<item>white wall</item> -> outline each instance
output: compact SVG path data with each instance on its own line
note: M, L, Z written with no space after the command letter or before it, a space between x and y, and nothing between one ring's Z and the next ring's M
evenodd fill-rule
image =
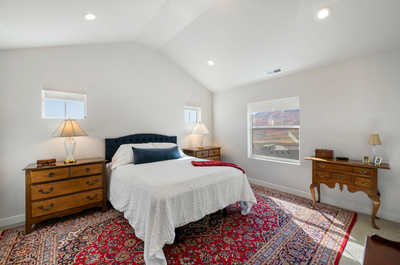
M0 226L15 222L23 221L24 205L24 174L22 170L26 165L39 159L55 157L59 159L64 159L63 139L55 139L50 136L59 124L60 120L41 120L41 88L71 91L85 91L88 96L88 118L80 123L82 127L90 137L77 138L78 143L75 157L85 157L104 156L104 137L117 137L135 133L147 132L171 135L177 135L181 144L185 144L188 131L184 129L183 110L184 105L193 105L202 107L202 119L212 131L212 95L208 90L200 85L175 65L159 54L142 46L132 44L74 46L57 48L29 49L0 52Z
M369 134L375 132L379 132L384 146L377 151L391 166L392 170L379 170L379 188L381 192L381 207L378 215L388 219L400 221L400 54L400 50L355 59L262 82L215 94L214 99L214 133L217 143L223 145L224 159L237 162L247 170L248 176L256 181L280 189L309 197L309 186L311 182L311 162L302 160L300 166L261 161L247 158L247 131L246 104L250 102L296 96L300 96L301 112L301 131L300 158L313 155L316 148L330 148L335 150L335 155L349 156L354 159L360 159L363 154L371 154L371 150L367 143ZM368 197L360 192L354 193L334 191L322 185L322 201L342 207L371 214L372 204Z

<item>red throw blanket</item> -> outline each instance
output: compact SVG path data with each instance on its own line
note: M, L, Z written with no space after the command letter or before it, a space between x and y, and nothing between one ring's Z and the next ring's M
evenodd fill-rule
M245 170L244 170L237 165L236 164L220 161L214 161L210 160L212 161L193 161L191 162L193 166L207 167L212 166L222 166L233 167L240 170L245 174Z

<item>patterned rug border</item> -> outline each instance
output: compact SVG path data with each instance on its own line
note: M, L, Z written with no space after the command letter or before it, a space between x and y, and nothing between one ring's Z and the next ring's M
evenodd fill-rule
M357 220L358 213L356 212L354 212L354 216L346 232L346 234L342 244L336 258L334 265L338 265L340 261L341 257L348 242L349 237L354 226Z

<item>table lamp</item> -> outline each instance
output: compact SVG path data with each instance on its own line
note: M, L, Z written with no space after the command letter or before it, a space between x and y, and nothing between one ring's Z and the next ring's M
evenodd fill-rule
M202 123L197 123L193 129L192 132L192 134L197 135L201 135L202 137L199 148L200 149L204 148L204 142L205 138L204 136L208 134L209 134L209 132L206 126Z
M380 139L379 134L371 134L369 138L368 144L372 146L373 158L373 162L375 159L376 144L377 145L382 145L382 143Z
M56 137L65 137L64 147L65 147L66 154L66 158L64 162L65 163L74 163L75 159L73 158L73 154L75 150L76 144L76 143L73 138L74 137L83 136L87 136L86 131L82 130L78 123L74 120L73 120L67 119L69 120L64 120L54 133L53 136Z

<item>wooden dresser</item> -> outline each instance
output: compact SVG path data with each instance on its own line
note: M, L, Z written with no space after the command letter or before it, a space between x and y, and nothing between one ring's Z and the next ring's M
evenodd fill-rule
M94 158L92 159L83 159L71 164L64 164L64 162L57 162L52 166L39 167L35 164L30 164L25 168L26 196L26 213L25 234L30 233L32 225L47 219L63 216L78 212L82 210L94 207L101 207L106 211L105 159L99 158Z
M373 209L371 221L374 228L379 229L376 225L375 218L380 206L380 193L378 190L378 169L390 169L389 164L381 164L380 166L376 166L373 164L366 164L359 161L344 161L332 159L324 159L313 157L306 157L305 160L312 160L313 165L312 168L312 183L310 186L314 208L317 202L320 202L320 183L326 184L330 188L334 188L336 184L339 184L341 190L343 190L343 185L347 186L348 191L352 192L361 191L367 194L373 203ZM316 201L314 188L317 188L318 196L318 200Z
M211 160L221 160L221 147L211 146L206 147L200 148L196 147L184 148L182 149L185 154L191 156L204 159Z

